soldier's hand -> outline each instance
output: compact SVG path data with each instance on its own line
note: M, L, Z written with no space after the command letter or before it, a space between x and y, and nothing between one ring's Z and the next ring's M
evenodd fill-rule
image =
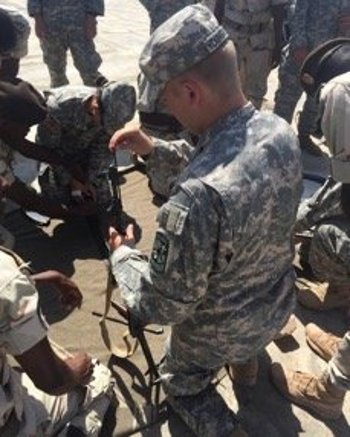
M40 39L46 39L48 35L48 30L45 22L42 16L36 16L35 19L35 32L36 36Z
M130 126L119 130L114 133L110 140L109 145L109 149L113 152L117 150L128 150L139 155L147 155L152 152L154 147L152 138L145 134L139 127L134 126Z
M72 357L65 359L65 363L69 368L76 384L82 385L86 385L89 381L92 375L93 371L93 365L91 357L86 354L87 353L79 352Z
M129 224L127 227L124 235L120 234L114 227L110 227L109 229L109 233L108 244L111 252L115 251L117 249L122 245L127 245L131 247L134 247L135 243L134 232L134 228L133 224Z
M60 301L62 305L66 310L70 311L76 308L80 308L82 303L83 297L77 285L69 278L63 274L57 271L58 274L53 283L60 293Z
M97 21L95 16L88 14L87 14L85 18L85 22L84 26L85 34L86 39L90 40L94 39L97 34Z
M37 283L47 283L55 287L59 291L61 304L68 310L70 311L76 307L80 308L81 306L83 297L78 287L72 280L62 273L55 270L49 270L31 275L31 279Z

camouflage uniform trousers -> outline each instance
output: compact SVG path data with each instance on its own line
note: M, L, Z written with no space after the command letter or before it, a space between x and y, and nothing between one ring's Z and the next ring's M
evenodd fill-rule
M224 400L216 390L213 380L220 369L230 360L221 350L215 354L215 359L211 359L205 354L186 342L184 338L184 333L178 334L177 330L184 331L181 327L174 326L167 344L165 358L159 369L163 387L169 403L195 434L205 437L218 436L222 437L231 436L238 425L238 421L233 411L229 408ZM203 331L203 341L210 343Z
M326 281L337 286L348 286L350 279L350 220L344 216L340 216L332 219L327 219L316 226L313 232L313 236L309 242L302 245L300 251L301 260L309 263L316 278L322 281Z
M84 84L88 86L95 86L96 79L99 75L98 69L102 62L101 56L97 53L93 40L86 39L83 29L79 28L75 29L71 29L57 33L50 33L47 38L39 40L43 53L43 59L48 68L51 82L51 87L59 87L69 83L66 73L67 55L67 50L70 50L73 60L75 66L79 72Z
M329 363L328 368L328 372L330 380L335 387L341 390L350 390L350 330L344 336L340 344L338 351Z
M111 201L111 195L106 172L112 160L111 154L104 142L104 147L98 147L94 145L94 152L93 159L90 159L88 149L81 150L72 157L66 157L68 162L79 164L87 176L89 183L96 189L96 201L99 206L103 208L107 207ZM40 185L43 194L54 201L70 204L72 200L70 182L72 178L68 171L60 166L55 167L48 167L44 173L40 178Z
M248 37L236 37L234 41L238 56L239 70L244 93L257 109L259 109L263 103L263 99L267 91L267 79L271 70L272 50L266 47L259 47L255 48L252 44L252 40L269 37L269 35L256 34Z
M289 53L288 48L286 48L283 54L281 64L279 70L279 85L275 95L275 103L274 112L291 124L296 106L303 92L299 79L299 75L300 65L297 64ZM313 98L307 97L297 122L299 134L311 134L315 133L317 126L317 117L318 111L317 104Z

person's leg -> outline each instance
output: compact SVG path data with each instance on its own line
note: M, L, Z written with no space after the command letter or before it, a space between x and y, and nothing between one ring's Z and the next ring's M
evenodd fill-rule
M329 221L318 226L315 230L310 247L309 262L313 272L317 279L321 281L326 281L338 288L348 288L350 295L350 220L344 216Z
M102 62L102 58L97 52L93 40L87 40L82 29L78 29L74 32L69 32L69 48L71 52L74 64L78 71L85 86L96 86L96 80L103 75L98 70Z
M222 436L222 437L246 435L241 429L235 415L228 407L211 382L216 372L214 369L206 369L193 363L193 361L187 350L182 350L181 345L177 343L176 339L173 335L170 341L170 346L167 350L166 357L160 368L161 381L169 403L174 410L194 433L203 437Z
M299 279L297 285L299 290L298 295L298 301L306 307L316 310L325 310L333 308L347 308L350 304L350 221L345 217L339 217L322 224L316 227L308 249L304 251L303 255L310 266L314 276L320 283L311 282L305 279Z
M293 60L287 49L283 54L279 70L279 84L275 96L275 102L274 113L285 119L288 123L292 122L293 117L296 106L302 94L302 89L299 80L299 74L298 76L299 67Z
M40 43L43 54L43 59L48 68L51 83L50 86L51 88L58 87L65 85L69 83L68 79L66 75L67 53L67 46L65 41L65 37L64 33L60 34L54 34L48 35L48 37L40 40Z
M267 49L253 49L251 46L247 54L246 73L246 94L248 98L254 105L257 109L261 108L267 89L267 79L270 72L271 64L271 51Z
M248 39L240 37L237 33L231 31L231 38L234 42L235 47L236 51L240 78L243 92L246 96L247 88L247 53L249 49L248 46Z

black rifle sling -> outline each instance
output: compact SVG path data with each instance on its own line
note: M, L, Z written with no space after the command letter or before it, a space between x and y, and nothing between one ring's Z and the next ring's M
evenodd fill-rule
M224 17L226 2L226 0L216 0L214 10L214 14L219 24L223 24L222 23Z

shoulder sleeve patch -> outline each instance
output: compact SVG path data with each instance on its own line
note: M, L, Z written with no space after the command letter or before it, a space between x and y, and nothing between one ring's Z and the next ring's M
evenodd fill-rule
M156 235L151 255L150 260L150 264L151 268L157 273L164 273L166 268L169 252L169 248L170 244L168 236L159 229L156 233Z
M189 208L182 205L176 204L171 203L168 207L166 223L164 225L165 229L175 235L181 235L183 231L185 223L189 210Z

